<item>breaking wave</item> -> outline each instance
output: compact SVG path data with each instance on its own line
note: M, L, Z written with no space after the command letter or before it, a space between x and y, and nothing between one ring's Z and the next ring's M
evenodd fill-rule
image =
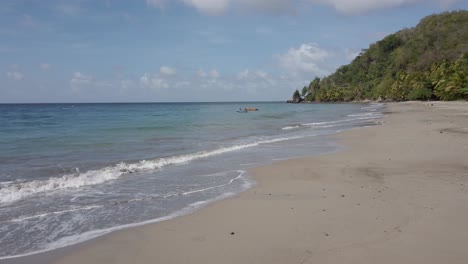
M290 137L286 138L280 138L269 140L260 141L252 143L225 147L209 151L203 151L190 154L155 159L153 160L144 160L134 163L125 163L123 162L97 170L90 170L86 172L63 175L62 177L56 177L45 180L37 180L25 182L6 183L0 184L0 203L11 203L38 194L47 192L101 184L118 178L124 175L137 172L156 170L166 166L186 163L195 160L200 159L257 146L264 144L279 142L297 138L299 137Z

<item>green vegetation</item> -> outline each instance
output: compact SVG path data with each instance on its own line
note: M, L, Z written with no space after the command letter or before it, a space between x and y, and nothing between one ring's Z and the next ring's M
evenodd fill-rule
M379 99L393 101L416 100L449 100L468 99L468 11L456 11L425 17L415 28L405 29L390 35L379 41L360 53L349 65L342 66L334 73L322 79L316 78L311 82L306 92L306 100L326 102L337 101L348 101L369 99L374 100Z

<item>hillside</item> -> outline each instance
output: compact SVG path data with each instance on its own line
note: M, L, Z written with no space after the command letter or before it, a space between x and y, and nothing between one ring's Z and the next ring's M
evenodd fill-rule
M338 68L336 72L322 79L315 78L308 87L303 88L302 95L306 97L306 101L349 101L369 99L379 99L393 101L416 100L447 100L468 99L468 11L456 11L425 17L415 28L405 29L388 36L364 50L349 64Z

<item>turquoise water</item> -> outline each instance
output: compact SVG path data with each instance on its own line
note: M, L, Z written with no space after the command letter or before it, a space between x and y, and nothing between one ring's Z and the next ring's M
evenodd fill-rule
M371 124L374 119L381 117L382 104L304 104L296 105L276 103L142 103L138 104L18 104L0 105L0 258L22 255L49 250L79 242L125 227L167 219L190 212L209 202L235 194L251 186L252 182L245 169L278 160L337 151L337 146L325 136L338 131ZM259 107L257 112L237 113L238 108Z

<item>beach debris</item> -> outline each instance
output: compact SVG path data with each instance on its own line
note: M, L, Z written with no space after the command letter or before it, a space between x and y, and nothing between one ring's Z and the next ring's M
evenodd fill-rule
M343 194L340 196L344 198L346 196Z
M331 236L329 235L331 234L325 233L323 234L327 237Z
M235 235L235 232L231 232L230 235Z

